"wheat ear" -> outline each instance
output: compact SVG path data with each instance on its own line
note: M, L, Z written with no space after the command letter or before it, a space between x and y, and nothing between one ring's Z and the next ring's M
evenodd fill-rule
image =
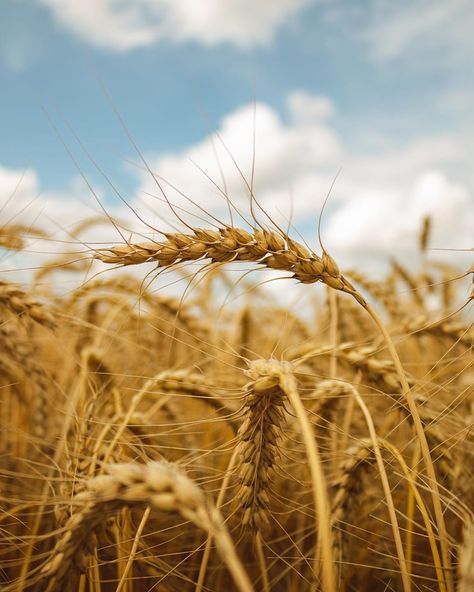
M270 525L268 507L269 503L268 488L274 466L278 458L279 450L278 443L286 424L284 404L286 397L279 384L278 376L263 376L254 370L251 364L247 373L255 379L246 386L244 409L244 420L238 431L239 480L240 484L237 495L238 503L244 509L242 524L254 530L259 531Z
M39 324L50 328L54 328L55 324L53 317L39 302L35 300L15 284L0 280L0 304L9 310L14 314L24 319L29 319Z
M43 567L39 575L47 592L63 591L66 579L70 577L74 571L83 571L85 564L84 547L87 553L87 539L103 520L105 514L117 511L120 507L140 504L149 506L158 511L179 513L182 517L207 532L211 532L216 541L217 547L233 576L237 587L242 592L251 592L253 587L236 554L235 550L219 513L215 510L208 510L203 491L175 465L164 461L159 461L141 465L136 463L108 465L107 470L108 474L95 477L86 483L86 490L76 495L73 500L74 504L79 506L79 511L71 516L66 524L64 533L55 546L51 558Z
M165 241L120 245L98 250L94 257L105 263L119 265L133 265L156 261L160 267L167 267L180 263L198 260L209 260L213 263L222 263L234 261L243 261L259 263L267 268L290 272L295 279L302 283L308 284L322 282L335 289L349 293L359 300L361 304L365 304L364 300L356 291L350 283L340 272L336 263L326 252L320 257L301 244L272 230L255 230L251 233L241 228L227 227L216 230L204 229L193 229L193 234L175 233L167 233Z
M335 566L333 556L333 547L327 486L313 428L308 418L307 412L301 400L298 390L292 364L273 360L257 360L250 362L248 374L263 392L273 386L278 386L286 396L298 419L307 454L312 482L312 490L317 518L316 522L317 536L317 541L314 566L314 573L319 572L320 561L323 589L327 592L336 592Z
M166 240L161 242L123 245L97 250L95 257L106 263L120 265L138 264L148 262L157 262L160 267L169 267L179 263L201 259L212 262L245 261L256 262L268 268L291 272L298 281L309 284L321 281L331 287L351 294L368 313L378 328L386 344L394 363L396 373L409 407L420 444L430 484L435 516L439 535L444 566L447 572L447 584L449 592L453 591L449 542L439 489L428 443L412 392L393 341L382 320L376 311L348 281L340 272L336 262L324 251L321 258L288 237L269 230L256 230L252 233L238 228L227 227L217 230L193 229L193 234L172 233L166 234ZM299 399L302 425L308 421L308 427L304 429L307 436L312 432L303 406ZM474 297L474 289L469 298Z
M47 234L43 230L32 226L21 224L8 224L0 227L0 247L11 250L21 250L25 248L25 242L24 237L46 238Z
M374 452L374 441L369 438L363 438L347 450L347 459L340 465L339 475L333 482L336 491L333 501L333 509L332 518L335 528L340 523L347 521L347 515L356 502L362 490L361 472L368 469L375 463L376 459ZM380 448L387 450L398 461L422 515L427 532L436 570L440 592L446 592L445 580L430 517L425 504L419 492L412 472L396 447L383 439L377 438L377 442ZM338 536L338 545L336 549L342 562L342 532Z

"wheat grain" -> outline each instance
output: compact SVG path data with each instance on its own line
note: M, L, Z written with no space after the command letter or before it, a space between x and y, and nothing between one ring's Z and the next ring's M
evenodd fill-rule
M24 291L14 284L0 280L0 304L11 312L24 320L31 320L39 324L50 328L54 328L55 322L51 313L44 308L41 304L32 298Z
M364 305L364 300L340 272L336 263L325 251L321 258L306 247L287 237L270 230L257 230L252 233L240 228L226 227L218 230L194 229L192 234L174 233L166 234L166 240L161 242L122 245L99 250L94 257L105 263L119 265L133 265L156 261L160 267L167 267L180 263L202 259L209 259L211 263L222 263L234 261L251 261L272 269L290 272L297 281L308 284L320 281L335 289L350 293Z
M205 498L201 489L174 465L163 462L156 462L145 465L133 464L117 464L108 466L106 475L95 477L86 483L86 490L75 496L74 503L79 506L79 511L71 516L65 527L65 532L56 545L51 558L41 569L40 576L47 583L45 589L49 592L63 590L66 579L72 576L71 569L78 572L84 571L86 565L85 558L89 551L87 539L103 520L106 513L115 512L123 505L147 504L157 511L178 513L186 520L207 531L215 529L224 534L223 526L217 514L207 511ZM222 552L229 551L229 540L225 536L221 544ZM245 579L243 584L235 581L241 590L250 590L251 586Z
M238 432L239 479L240 484L237 494L238 503L243 511L242 524L254 530L264 530L270 525L269 510L269 485L275 464L278 460L279 450L278 442L286 425L285 395L280 386L278 374L273 375L267 370L263 376L257 368L258 362L253 362L247 372L254 380L246 386L243 415L243 422Z

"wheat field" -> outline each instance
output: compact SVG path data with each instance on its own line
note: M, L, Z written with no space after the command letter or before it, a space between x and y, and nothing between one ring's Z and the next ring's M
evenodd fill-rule
M64 255L38 268L29 282L19 286L5 277L0 282L1 397L0 486L0 590L11 591L143 592L298 591L413 591L468 592L474 589L474 370L472 314L472 271L441 263L429 249L430 219L426 219L419 237L420 265L417 270L393 259L388 272L369 276L363 269L346 270L322 247L317 253L261 215L245 228L209 222L208 228L187 227L146 241L122 241ZM0 247L6 252L23 250L31 238L45 234L38 228L6 225L0 228ZM304 306L285 305L267 291L258 274L263 271L281 289L298 282L307 295ZM74 289L56 290L64 273L76 279ZM87 222L70 233L78 239Z

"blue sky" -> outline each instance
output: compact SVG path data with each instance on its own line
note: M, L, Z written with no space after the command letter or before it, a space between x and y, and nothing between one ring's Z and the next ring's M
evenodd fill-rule
M218 131L248 175L252 150L252 131L255 123L257 140L256 187L266 207L288 216L292 199L295 224L310 233L334 174L342 167L325 222L326 237L338 254L351 262L378 252L390 253L396 246L407 249L424 214L434 214L436 246L471 248L474 223L474 176L472 172L474 73L474 12L468 0L406 2L321 0L199 0L4 0L0 7L0 194L5 201L22 173L24 177L15 207L32 198L42 212L50 208L60 222L85 215L79 204L95 205L43 110L63 132L67 144L81 162L88 177L111 211L121 217L128 215L106 183L87 160L68 129L70 124L97 162L134 206L140 204L149 212L153 181L132 162L139 162L101 88L103 84L153 169L212 211L222 213L222 200L209 194L209 183L190 158L217 180L221 177L209 144L210 131ZM222 166L233 200L242 205L246 198L241 182L231 162ZM178 193L172 197L182 205ZM255 120L252 104L256 100Z

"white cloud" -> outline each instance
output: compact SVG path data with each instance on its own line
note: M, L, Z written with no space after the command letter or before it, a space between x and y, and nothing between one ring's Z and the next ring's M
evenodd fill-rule
M112 0L83 0L79 2L75 0L36 0L41 4L49 8L58 23L84 40L96 46L118 51L123 51L152 44L158 38L160 31L158 24L151 24L146 18L146 2L140 1L134 3L130 2L125 3Z
M125 51L152 44L160 39L167 39L178 42L187 41L196 41L210 47L226 41L243 48L270 43L276 31L294 17L310 0L241 0L73 0L36 0L40 3L50 9L58 23L92 45L115 51Z
M20 197L26 195L30 195L37 190L38 184L38 178L36 172L30 169L22 170L8 168L0 166L0 190L2 193L2 200L0 203L0 208L2 213L7 204Z
M466 57L466 49L474 49L472 33L474 25L474 13L471 0L418 0L407 2L387 2L383 0L372 0L369 12L370 20L364 34L371 48L371 54L377 60L388 60L404 56L408 52L413 56L415 51L431 54L436 53L437 59L444 57L449 59Z
M329 100L321 97L304 97L304 103L294 99L304 95L297 93L289 96L290 120L285 124L275 110L263 103L244 105L223 118L216 137L209 137L178 154L165 155L151 161L151 168L161 177L178 185L180 190L203 207L221 215L225 215L226 203L219 191L193 163L198 164L222 189L221 172L224 177L227 193L233 202L248 212L249 190L236 167L235 160L246 180L250 183L252 168L253 138L255 128L255 157L254 192L258 199L273 215L279 207L286 215L290 214L289 196L293 192L295 213L300 217L306 212L314 211L316 199L325 193L341 161L343 150L337 134L323 118L333 110ZM168 193L173 202L196 212L195 208L173 190ZM141 192L159 194L152 179L145 174Z
M403 261L412 256L416 250L418 234L424 216L431 215L433 219L432 245L441 248L470 248L474 223L474 200L467 188L452 182L441 170L419 171L401 184L391 182L374 189L360 187L350 198L345 199L332 215L325 229L326 242L345 259L347 265L358 265L361 261L372 262L393 256ZM465 257L449 253L439 253L437 257L465 262ZM408 259L408 264L414 263L412 259Z
M24 170L14 169L0 166L0 225L11 223L16 223L20 221L24 224L39 224L51 231L59 225L63 225L66 229L83 218L94 213L92 208L88 208L87 205L77 199L72 190L61 194L41 190L39 177L36 171L30 169Z
M260 0L256 2L252 0L228 0L224 3L220 0L202 0L198 2L191 0L162 0L158 2L164 7L165 22L171 29L170 37L179 40L196 40L208 45L229 41L241 47L246 47L257 44L264 44L270 42L276 30L295 15L307 4L309 0Z

